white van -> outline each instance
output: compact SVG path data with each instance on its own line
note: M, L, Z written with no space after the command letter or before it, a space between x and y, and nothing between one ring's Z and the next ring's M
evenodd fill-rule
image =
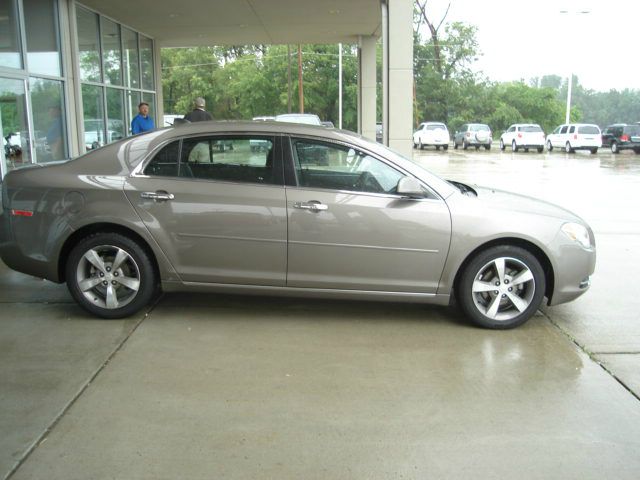
M588 150L593 154L597 153L598 149L602 146L602 138L600 128L594 124L564 124L559 126L551 133L546 138L546 146L549 153L555 148L561 148L567 153L573 153L578 149Z

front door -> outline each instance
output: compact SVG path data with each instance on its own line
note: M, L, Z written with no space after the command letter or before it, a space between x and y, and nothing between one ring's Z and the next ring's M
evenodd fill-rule
M210 136L178 140L163 147L145 168L141 175L129 178L125 188L127 196L156 241L164 251L183 281L281 286L285 284L287 230L285 192L278 169L282 164L276 158L276 137Z
M432 194L417 200L405 199L395 194L397 183L404 174L385 162L347 146L306 139L292 139L292 151L298 183L298 187L287 187L287 201L289 240L287 286L297 287L431 293L436 292L448 251L451 231L450 215L446 203Z

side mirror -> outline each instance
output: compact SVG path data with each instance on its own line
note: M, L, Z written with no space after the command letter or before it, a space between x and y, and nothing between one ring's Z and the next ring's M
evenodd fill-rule
M410 177L404 177L399 180L397 187L397 194L401 195L405 197L414 198L424 198L424 192L421 185L419 181L414 178Z

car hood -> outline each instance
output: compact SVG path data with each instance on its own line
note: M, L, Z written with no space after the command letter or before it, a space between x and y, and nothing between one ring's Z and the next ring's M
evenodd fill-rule
M498 210L507 211L551 217L567 221L577 222L586 225L584 221L574 213L555 204L527 196L492 188L477 186L473 185L473 189L477 192L477 200L487 207L493 210Z

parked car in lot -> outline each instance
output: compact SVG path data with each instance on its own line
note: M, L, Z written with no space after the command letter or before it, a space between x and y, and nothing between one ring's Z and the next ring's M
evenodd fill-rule
M602 133L602 146L610 147L612 153L616 154L625 149L632 149L636 154L640 154L640 125L614 124L605 128Z
M323 125L318 115L312 114L290 113L292 114L281 114L276 116L275 120L279 122L286 122L306 124L313 125Z
M531 147L537 149L538 153L542 153L545 143L545 135L539 124L513 124L500 136L500 149L504 151L508 144L514 153L523 148L527 153Z
M88 312L107 319L132 315L147 305L158 291L197 291L421 302L448 305L455 297L463 312L477 325L499 329L519 326L534 314L545 297L549 306L570 301L588 290L596 259L594 234L582 218L557 206L519 195L442 179L386 147L349 132L318 127L270 122L201 122L135 135L61 164L36 165L8 172L1 185L0 256L10 268L56 282L66 282L74 299ZM251 139L267 141L268 149L251 152ZM211 146L233 142L233 150L218 151ZM320 166L313 156L321 149L327 162Z
M600 128L593 124L564 124L559 126L551 133L546 138L546 146L549 153L555 148L561 148L567 153L573 153L577 150L588 150L594 155L602 145Z
M415 148L424 149L425 146L434 146L438 151L441 147L445 150L449 149L448 148L450 138L449 132L445 124L440 122L425 122L420 124L413 136L413 147Z
M474 146L477 151L480 147L484 147L487 151L491 148L492 140L492 134L489 126L485 124L473 123L461 125L459 130L454 133L454 149L457 149L459 145L465 150L470 146Z

